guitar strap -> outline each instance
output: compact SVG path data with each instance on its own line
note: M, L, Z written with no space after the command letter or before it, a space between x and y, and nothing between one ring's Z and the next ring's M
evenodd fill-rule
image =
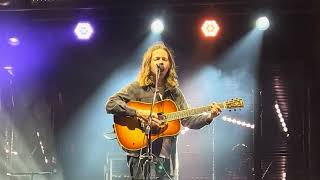
M172 94L171 90L169 90L170 95L172 100L175 102L177 102L174 100L176 100Z
M158 87L157 95L159 96L161 102L163 100L163 96L165 93L165 89L162 87Z
M163 97L161 93L159 91L158 94L160 98L161 102L163 99Z

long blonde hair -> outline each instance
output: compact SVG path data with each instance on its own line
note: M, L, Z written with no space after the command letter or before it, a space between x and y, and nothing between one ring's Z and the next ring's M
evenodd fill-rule
M150 86L148 85L154 84L153 76L151 72L151 67L150 67L152 56L152 52L158 49L162 49L166 51L168 53L168 57L170 62L170 68L165 78L165 87L171 89L178 86L178 83L176 71L176 67L172 51L162 42L157 42L159 43L154 44L148 48L148 49L144 54L140 71L138 74L137 79L138 82L141 87L146 86Z

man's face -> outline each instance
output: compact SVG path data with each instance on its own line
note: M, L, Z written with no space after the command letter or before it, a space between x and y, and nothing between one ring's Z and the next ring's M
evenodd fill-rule
M150 63L151 68L151 72L154 74L156 74L157 70L157 64L163 63L164 71L160 73L160 78L164 78L169 70L171 65L168 54L164 49L157 49L152 52L151 61L151 65Z

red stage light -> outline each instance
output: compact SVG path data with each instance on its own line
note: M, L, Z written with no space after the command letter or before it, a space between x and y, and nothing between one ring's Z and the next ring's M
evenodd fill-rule
M218 33L220 28L216 21L214 20L205 20L201 28L203 33L205 37L215 37Z

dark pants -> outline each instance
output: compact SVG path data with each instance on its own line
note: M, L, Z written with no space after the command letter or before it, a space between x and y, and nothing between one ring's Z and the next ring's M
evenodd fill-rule
M169 180L168 174L169 176L170 174L170 161L169 159L161 158L154 158L150 166L150 179L165 180ZM145 159L141 159L139 163L139 158L130 156L127 156L127 162L130 169L130 173L133 180L144 179L146 179L148 170L148 163ZM168 175L166 173L167 171Z

